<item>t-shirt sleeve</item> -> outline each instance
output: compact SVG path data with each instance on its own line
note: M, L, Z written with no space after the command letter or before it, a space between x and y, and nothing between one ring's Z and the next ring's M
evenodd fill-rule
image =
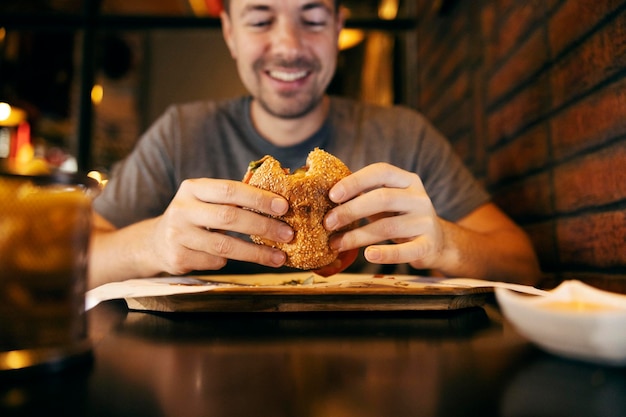
M420 148L417 172L420 176L427 192L439 216L453 222L459 220L490 200L490 196L456 153L446 138L429 123L424 118L420 134Z
M174 178L172 164L172 154L175 148L173 144L179 134L177 127L177 110L173 107L166 111L162 117L157 120L139 140L131 153L123 160L114 165L108 183L100 195L95 199L93 204L94 210L118 228L123 227L144 219L154 217L162 214L174 195L178 187Z
M422 114L414 109L402 106L387 107L372 105L336 98L332 108L334 136L332 151L348 164L351 169L356 170L376 162L387 162L406 171L415 173L419 176L430 199L438 215L449 221L456 222L490 200L490 195L465 165L444 135L437 130Z

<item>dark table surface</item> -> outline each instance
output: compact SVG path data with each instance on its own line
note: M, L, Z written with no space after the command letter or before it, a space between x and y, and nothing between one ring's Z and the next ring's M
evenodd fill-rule
M293 313L233 314L160 314L129 311L121 300L105 302L88 313L90 335L93 342L93 355L56 372L42 372L25 377L0 379L0 415L48 416L235 416L359 417L404 416L626 416L626 370L567 360L542 352L519 336L501 316L494 301L490 300L485 306L449 312L299 314Z

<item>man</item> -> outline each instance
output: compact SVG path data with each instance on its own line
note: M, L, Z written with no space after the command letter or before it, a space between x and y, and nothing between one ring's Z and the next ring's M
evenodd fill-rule
M287 211L287 202L281 197L240 182L248 163L270 153L291 169L303 165L308 152L317 146L341 158L355 173L334 185L329 198L340 204L326 216L324 226L331 231L363 218L362 227L334 236L330 244L341 252L364 247L364 258L359 266L406 265L448 276L464 276L535 284L539 271L533 250L523 231L489 201L487 194L474 180L439 133L416 112L402 108L383 108L325 95L336 67L337 41L345 17L333 0L230 0L221 16L223 34L242 80L252 96L219 102L203 102L171 107L146 133L130 156L116 168L104 192L94 203L96 214L90 264L90 287L121 279L168 274L186 274L194 271L239 272L261 272L261 267L280 268L286 260L283 251L249 242L247 235L253 234L288 243L294 236L290 226L258 213L281 215Z

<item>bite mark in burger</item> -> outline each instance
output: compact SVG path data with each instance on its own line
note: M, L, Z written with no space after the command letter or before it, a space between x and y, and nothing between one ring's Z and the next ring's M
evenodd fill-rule
M280 162L269 155L257 161L251 162L243 181L258 188L270 191L280 195L289 202L289 209L284 215L275 217L289 224L294 231L294 237L290 243L275 242L256 235L251 236L253 242L279 248L288 255L285 265L305 270L318 270L326 276L336 273L350 265L356 255L357 250L351 251L351 256L340 255L337 251L330 248L329 239L332 233L326 230L323 225L323 220L327 212L337 205L329 199L328 194L333 185L351 173L344 163L336 157L316 147L307 157L306 165L292 173L281 166Z

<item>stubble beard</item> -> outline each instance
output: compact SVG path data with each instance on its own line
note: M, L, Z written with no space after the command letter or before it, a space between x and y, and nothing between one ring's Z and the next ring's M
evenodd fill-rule
M323 95L316 96L308 95L302 98L292 98L288 95L282 94L281 99L277 99L275 104L270 100L266 100L263 94L261 94L255 98L264 111L273 116L278 118L289 119L296 119L305 116L310 113L322 103ZM283 102L285 98L288 102Z
M285 119L296 119L305 116L313 111L322 103L325 91L325 87L318 90L314 84L309 91L290 91L282 92L268 91L264 89L261 80L264 75L265 68L268 67L264 59L258 59L253 66L258 78L259 91L254 97L257 101L263 110L272 116ZM321 66L318 61L299 59L293 62L285 62L281 60L277 60L273 63L276 67L310 71L313 74L319 73Z

